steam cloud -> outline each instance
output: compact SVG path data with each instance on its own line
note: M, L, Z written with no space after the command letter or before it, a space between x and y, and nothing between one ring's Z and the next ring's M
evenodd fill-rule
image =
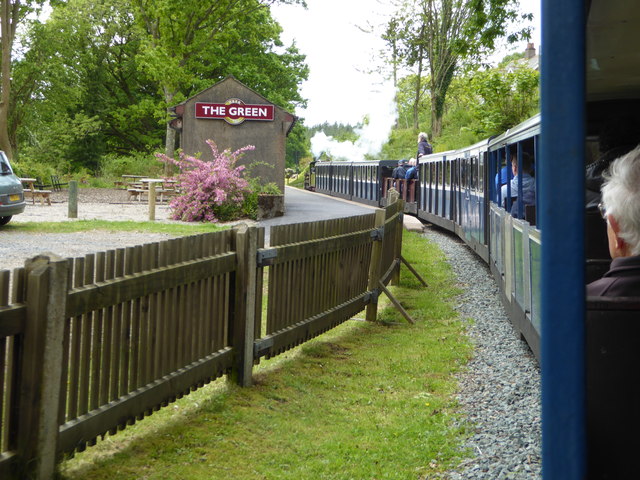
M395 98L395 87L389 82L381 86L380 90L371 92L370 99L371 108L368 123L361 128L355 130L359 137L355 142L339 142L328 136L323 132L316 133L311 140L311 147L314 158L318 158L323 152L335 159L357 161L365 161L365 155L375 155L379 153L383 145L387 140L397 117L397 112Z

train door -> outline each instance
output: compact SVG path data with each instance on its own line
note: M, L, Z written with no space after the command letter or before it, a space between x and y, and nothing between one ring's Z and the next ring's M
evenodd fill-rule
M444 163L444 187L443 191L444 195L444 206L445 204L444 218L452 219L452 202L451 179L451 160L445 158Z
M432 161L429 165L429 173L430 177L429 184L429 193L428 198L429 204L428 209L429 213L435 214L435 201L436 179L436 163Z
M452 216L451 218L454 223L458 223L459 218L458 215L458 183L457 179L458 173L458 161L454 158L451 162L451 202Z
M461 161L461 197L462 201L461 210L461 226L466 235L470 228L469 221L470 215L469 208L471 191L470 193L470 172L469 167L470 163L468 158L463 158Z
M463 193L462 184L462 164L460 159L456 158L455 162L456 178L456 222L459 226L462 225L462 207L463 203L462 198Z
M470 187L469 210L470 219L469 217L470 234L473 239L477 240L478 234L478 192L477 188L478 184L478 158L473 155L470 159Z
M446 208L446 201L444 185L445 163L444 159L440 159L442 160L438 160L438 216L442 218L447 218L445 214Z
M382 167L372 165L368 167L369 172L367 178L368 198L373 201L379 200L376 194L376 190L378 185L377 178L377 173L378 169L382 170Z
M433 191L433 212L435 215L439 215L440 209L440 195L441 191L439 179L440 179L440 173L441 169L440 162L436 161L434 164L434 179L432 191Z
M416 195L417 208L418 212L425 209L425 199L426 191L427 177L428 163L423 163L419 165L418 186L418 191Z
M487 207L488 204L486 188L488 175L486 161L486 152L480 152L478 159L478 240L481 245L486 245L486 229Z

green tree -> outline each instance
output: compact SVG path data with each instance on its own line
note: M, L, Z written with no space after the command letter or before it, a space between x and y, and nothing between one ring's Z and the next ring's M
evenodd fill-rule
M100 2L85 0L71 0L56 5L45 24L35 25L28 34L29 48L22 60L16 64L16 73L26 93L20 98L24 105L29 105L28 111L18 123L22 125L20 139L22 153L28 157L59 164L60 168L72 170L81 167L95 170L103 154L114 152L122 154L132 151L149 151L159 146L164 130L164 115L156 112L164 107L155 85L142 71L136 59L141 45L125 0L104 0Z
M12 95L12 63L18 26L24 23L28 14L37 12L42 5L43 0L0 0L0 147L11 159L13 155L13 148L10 131L11 130L10 119L15 108Z
M265 9L268 15L268 6L278 0L131 0L135 15L144 33L144 39L142 51L142 62L147 72L157 83L162 94L167 109L184 99L181 95L196 79L192 70L186 68L190 62L201 63L203 58L213 61L215 51L221 36L231 34L247 22L259 26L251 19ZM172 158L175 145L175 131L167 125L165 147L165 153ZM299 0L281 0L285 3L304 3ZM242 44L247 38L237 38Z
M403 44L402 53L407 65L416 69L418 78L415 83L414 116L414 128L419 127L415 124L421 96L420 79L426 62L428 70L428 81L430 96L430 110L432 135L436 137L440 135L442 130L442 120L447 92L457 70L463 62L477 61L494 48L496 40L507 35L509 41L514 42L522 36L528 36L528 30L509 33L507 29L518 17L516 9L518 4L517 0L404 0L394 18L401 19L402 27L398 38Z
M500 133L527 119L539 110L539 73L535 70L522 66L512 71L507 71L496 69L476 72L470 80L469 84L471 91L475 93L477 101L472 104L472 110L476 132L484 136L488 136Z
M29 49L16 66L17 77L24 86L20 98L23 115L19 120L18 140L25 155L70 169L85 168L95 170L102 156L154 151L163 145L167 122L167 97L162 94L164 85L175 80L178 89L174 101L190 96L229 74L234 74L247 85L285 108L294 108L305 103L299 94L299 85L308 74L308 68L294 46L284 49L279 39L281 28L271 17L268 8L261 8L249 15L243 11L233 29L229 26L216 34L216 40L183 56L178 80L171 76L172 60L159 58L160 49L150 53L148 35L133 12L132 3L137 0L70 0L56 5L46 24L35 24L27 36ZM170 17L174 11L170 9L163 12ZM165 66L167 77L164 81Z
M289 168L297 168L300 164L300 160L311 155L310 150L310 143L307 137L306 127L302 123L297 122L287 137L286 154L286 166Z

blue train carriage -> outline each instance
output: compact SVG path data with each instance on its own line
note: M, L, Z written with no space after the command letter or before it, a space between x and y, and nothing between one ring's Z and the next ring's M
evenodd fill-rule
M398 162L395 160L375 160L371 161L352 162L353 186L352 196L351 200L370 205L376 206L380 206L384 203L383 198L382 186L384 183L384 179L390 177Z
M454 185L457 181L454 173L456 169L452 168L454 151L446 151L424 156L420 159L418 185L416 197L417 216L422 219L449 231L456 232L456 221L454 197L451 192L455 191Z
M536 205L525 205L515 201L516 197L523 198L522 174L513 181L512 160L517 161L518 171L523 171L523 158L528 156L533 165L531 174L537 183L535 172L535 166L539 151L540 115L536 115L499 136L490 140L488 148L488 220L490 259L489 264L493 275L498 283L503 296L503 300L514 326L525 338L535 355L540 359L541 313L540 309L541 243L541 233L536 227Z
M379 207L382 203L382 187L385 178L390 177L393 169L398 163L394 160L374 160L370 161L318 161L315 165L315 188L317 192Z
M26 206L22 184L20 180L14 173L7 157L3 151L0 151L0 226L5 225L11 220L13 216L23 212Z
M488 140L484 140L475 144L456 151L448 160L454 173L454 187L451 195L457 226L457 233L485 262L489 262L489 236L487 219L488 213L487 183L488 179ZM449 189L444 188L445 200ZM443 213L448 214L450 209L446 209Z

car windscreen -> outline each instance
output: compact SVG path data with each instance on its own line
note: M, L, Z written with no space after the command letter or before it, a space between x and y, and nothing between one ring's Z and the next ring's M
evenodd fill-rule
M1 152L0 153L0 174L3 175L9 175L13 173L11 168L5 155Z

